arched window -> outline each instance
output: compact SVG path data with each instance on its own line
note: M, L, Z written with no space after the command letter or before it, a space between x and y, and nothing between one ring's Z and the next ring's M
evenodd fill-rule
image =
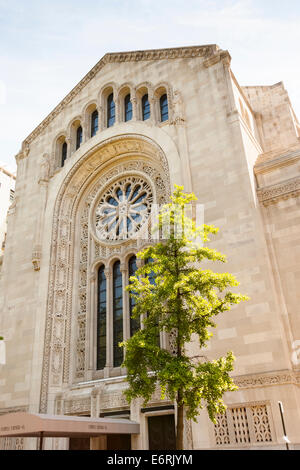
M82 137L83 131L82 133L82 128L80 125L77 129L76 136L76 149L77 151L80 147L82 142Z
M161 96L160 101L160 106L161 122L167 121L169 117L168 114L168 102L167 95L165 94Z
M105 275L104 266L101 266L98 271L98 291L97 314L97 369L100 370L104 368L106 364L106 279Z
M150 105L148 97L148 94L145 94L142 99L142 117L143 121L144 121L150 118Z
M130 121L132 118L132 104L130 98L130 94L128 94L125 98L124 102L125 114L125 122Z
M129 305L130 325L130 336L133 336L135 332L139 330L140 328L140 321L137 319L133 319L132 316L133 309L135 305L135 301L133 297L129 296ZM130 258L128 265L128 269L129 279L131 276L135 276L137 269L136 256L134 256Z
M107 127L112 127L115 122L115 104L113 98L113 93L112 93L108 96L107 103Z
M123 360L123 350L117 345L123 341L123 303L122 280L122 276L120 268L120 261L117 261L113 267L113 359L114 367L118 367L122 364Z
M148 274L148 278L151 285L154 285L155 283L155 275L154 271L152 271ZM145 264L149 264L153 263L153 259L151 258L149 258L145 260ZM160 346L160 332L158 332L157 337L157 346ZM158 322L156 322L156 325L158 325Z
M92 113L91 118L91 137L95 136L98 130L98 116L99 118L98 111L96 110Z
M67 144L65 141L62 146L61 155L61 166L63 167L65 162L67 158Z

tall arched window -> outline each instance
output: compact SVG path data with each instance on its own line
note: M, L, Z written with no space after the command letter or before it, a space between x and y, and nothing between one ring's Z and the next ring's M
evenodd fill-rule
M169 117L168 116L168 102L167 95L165 94L161 96L160 101L160 108L161 122L167 121Z
M154 271L152 271L148 274L148 278L151 285L154 285L155 283L155 275ZM149 264L153 263L153 259L151 258L149 258L145 260L145 264ZM157 337L157 346L160 346L160 332L158 332ZM158 322L155 324L158 325Z
M92 113L91 118L91 137L95 136L98 130L98 111L96 110Z
M148 94L145 94L142 99L142 117L143 121L144 121L150 118L150 105L148 97Z
M83 133L82 128L80 125L77 129L76 136L76 149L77 151L80 147L82 142L82 137Z
M129 296L129 305L130 325L130 336L133 336L135 332L139 330L140 328L140 321L137 319L133 319L132 316L133 309L135 305L135 301L133 297ZM128 265L128 269L129 279L131 276L135 276L137 269L136 256L132 256L129 261Z
M123 341L123 303L122 280L122 276L120 268L120 261L117 261L113 267L113 359L114 367L118 367L122 364L123 360L123 350L117 345Z
M132 104L130 98L130 94L128 94L125 98L124 102L125 114L125 122L130 121L132 118Z
M61 166L63 167L65 162L67 158L67 144L65 141L62 146L61 155Z
M98 271L98 292L97 315L97 369L100 370L104 368L106 364L106 279L105 275L104 266L101 266Z
M113 98L113 93L112 93L108 96L107 101L107 127L112 127L115 122L115 104Z

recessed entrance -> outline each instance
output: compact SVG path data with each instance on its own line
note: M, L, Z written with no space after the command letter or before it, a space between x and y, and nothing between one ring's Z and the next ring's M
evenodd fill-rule
M167 415L153 416L148 417L148 423L149 445L149 450L176 450L175 424L174 414Z
M90 450L90 439L88 438L70 438L69 443L69 450L75 451L78 450Z

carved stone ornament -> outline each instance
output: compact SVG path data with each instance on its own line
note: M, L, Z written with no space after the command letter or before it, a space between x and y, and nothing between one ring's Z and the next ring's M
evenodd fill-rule
M48 154L44 154L41 160L40 167L39 183L42 182L48 182L50 175L50 158Z
M95 210L95 220L96 234L99 240L105 241L107 240L122 243L123 240L133 239L135 235L145 224L150 214L153 197L151 185L145 179L138 176L127 176L129 177L119 179L113 184L103 191Z
M92 235L92 226L95 227L94 210L98 207L103 189L109 191L116 181L134 184L133 177L142 184L137 196L142 198L141 203L147 205L151 198L157 203L165 203L170 194L170 180L167 160L161 149L151 139L133 134L112 138L97 145L76 162L68 174L58 193L54 210L51 249L50 272L42 376L40 411L46 413L49 387L62 387L63 383L71 384L76 379L83 379L86 373L87 361L86 347L88 326L87 317L90 289L89 272L95 256L95 241ZM99 255L104 258L120 252L121 246L106 246L100 243L98 250ZM125 242L136 246L136 240ZM135 202L130 195L130 202L133 206ZM71 338L75 336L75 344L72 345ZM76 325L75 331L70 330L72 325ZM143 197L147 193L147 200ZM71 191L73 197L69 197Z
M257 189L257 193L259 201L265 206L276 203L280 200L298 196L300 193L300 177L298 176L282 183L276 184L266 188Z
M39 271L40 270L41 252L41 247L39 246L35 246L32 253L32 259L33 267L35 271Z

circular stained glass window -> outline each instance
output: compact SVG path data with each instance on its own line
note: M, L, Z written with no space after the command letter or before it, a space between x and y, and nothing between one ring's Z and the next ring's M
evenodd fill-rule
M96 208L96 232L99 239L104 240L124 240L132 238L141 228L147 220L151 210L151 206L153 199L152 190L150 184L140 177L133 176L127 177L114 183L102 196Z

